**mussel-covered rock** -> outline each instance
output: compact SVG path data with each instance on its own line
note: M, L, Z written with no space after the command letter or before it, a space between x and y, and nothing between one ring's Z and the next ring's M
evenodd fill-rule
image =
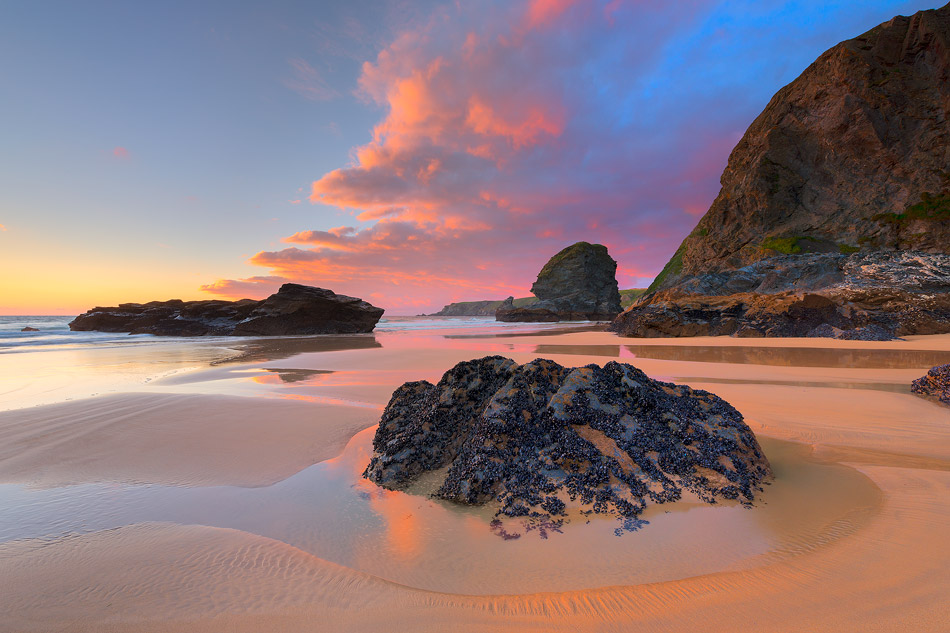
M492 356L457 364L435 385L425 381L407 383L397 389L385 410L374 440L374 454L363 475L385 488L404 489L422 474L440 470L437 497L467 504L498 503L500 516L555 516L564 514L568 503L584 511L636 518L648 504L679 500L685 490L710 504L721 498L751 502L761 483L771 476L770 465L739 411L712 393L651 379L634 366L614 362L571 369L541 358L521 366L507 358Z
M931 368L926 375L914 381L911 388L914 393L925 396L934 397L945 404L950 405L950 364L945 364Z

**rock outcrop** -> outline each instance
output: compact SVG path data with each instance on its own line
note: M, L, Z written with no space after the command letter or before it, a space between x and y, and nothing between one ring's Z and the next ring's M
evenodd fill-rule
M24 332L37 332L41 331L39 329L28 326L23 328L19 331Z
M712 329L731 330L730 319L746 312L750 303L771 304L780 312L787 301L804 301L804 293L818 294L835 303L835 311L845 319L844 328L832 319L827 325L846 331L852 329L848 314L879 315L901 332L950 331L950 321L940 314L946 303L927 291L898 295L894 289L866 285L858 297L840 280L865 265L880 266L888 254L907 269L887 274L915 282L918 266L942 268L947 260L936 257L950 252L950 5L907 17L899 16L825 52L797 79L777 93L734 148L721 179L721 193L654 282L648 294L618 320L617 330L629 334L690 335L698 322L713 321ZM751 325L753 329L785 336L783 327ZM785 276L792 276L794 289L779 289ZM926 325L916 326L915 312L926 312ZM676 325L677 314L684 314L683 326ZM740 293L756 293L756 298L742 297ZM777 295L787 292L797 295L793 298ZM763 282L760 273L774 276Z
M509 297L495 313L497 321L612 320L621 310L621 300L616 277L617 262L609 256L606 246L579 242L562 250L548 261L539 273L531 289L538 301L528 306L518 307L513 305L513 297Z
M821 336L846 339L885 340L904 335L950 332L950 256L910 251L898 252L873 251L854 255L831 254L790 255L770 258L730 272L711 273L689 277L673 288L660 293L620 315L610 327L623 335L644 337L733 335L742 337L781 336Z
M946 364L939 366L933 367L926 375L914 381L911 388L914 393L921 395L935 398L945 404L950 405L950 364Z
M437 497L467 504L498 503L497 515L553 518L564 514L569 503L588 513L605 513L635 519L648 504L679 500L686 491L710 504L721 498L751 502L760 485L771 475L770 466L741 414L714 394L684 386L655 381L633 366L614 362L569 369L549 360L537 359L521 367L508 358L493 356L457 364L435 385L425 381L407 383L396 390L384 412L374 439L374 454L363 475L383 487L402 490L423 475L438 472Z
M178 336L232 335L237 336L274 336L355 333L371 332L385 311L360 299L336 294L329 290L289 283L282 285L278 292L263 300L156 301L143 304L129 303L113 307L97 307L79 316L68 325L72 331L97 331Z

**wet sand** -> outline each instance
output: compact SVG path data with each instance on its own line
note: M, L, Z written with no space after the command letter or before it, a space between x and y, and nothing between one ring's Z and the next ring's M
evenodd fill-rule
M328 405L315 407L303 402L277 401L231 396L136 393L114 395L0 414L0 483L23 483L42 488L101 482L200 486L229 485L249 487L267 486L285 479L310 465L337 456L355 433L375 423L380 412L375 409Z
M950 617L950 550L945 536L950 520L950 409L898 389L950 353L950 336L919 337L897 342L701 339L632 340L600 331L529 336L376 335L368 345L294 351L283 342L269 355L264 344L229 363L154 379L130 393L0 413L0 583L0 630L7 631L519 631L803 631L942 631ZM379 489L358 477L368 453L372 425L394 388L406 380L436 379L454 362L491 353L505 354L522 363L542 355L567 365L629 361L656 378L683 382L718 393L745 414L777 472L755 509L674 504L650 509L642 530L614 537L611 520L575 521L543 540L535 532L507 542L490 533L480 512Z

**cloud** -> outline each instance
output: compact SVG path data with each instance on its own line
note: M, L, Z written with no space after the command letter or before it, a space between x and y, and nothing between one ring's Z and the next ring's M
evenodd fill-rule
M791 77L769 69L800 62L801 69L818 54L796 44L803 34L838 33L848 4L827 12L826 23L816 26L813 17L822 5L804 1L798 21L774 18L780 3L726 5L703 0L664 4L639 1L580 2L568 0L533 0L517 2L456 3L433 11L430 18L395 37L360 73L359 96L385 111L367 142L353 149L352 162L315 179L309 198L329 218L334 207L353 215L352 226L299 232L283 240L295 247L257 253L249 261L280 277L323 285L348 294L375 298L386 308L423 304L434 309L451 300L494 298L526 293L538 270L559 249L579 239L606 244L618 263L621 288L642 285L655 275L715 197L729 151L774 91Z
M272 275L270 276L256 276L241 280L219 280L210 284L201 285L198 290L232 299L248 298L255 299L262 299L276 292L279 286L291 280Z
M531 0L525 18L526 28L531 29L548 24L556 19L560 16L569 8L576 3L576 0Z
M125 148L120 146L116 146L112 151L114 157L120 160L130 160L131 156L129 151Z
M307 99L314 101L325 101L333 99L339 96L339 92L335 89L323 78L322 74L302 58L294 58L287 61L293 72L293 77L282 80L284 85Z
M0 232L6 232L8 229L2 224L0 224Z

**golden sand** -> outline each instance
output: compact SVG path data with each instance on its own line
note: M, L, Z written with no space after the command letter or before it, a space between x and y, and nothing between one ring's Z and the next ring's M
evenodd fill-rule
M174 522L118 521L111 528L11 539L0 545L0 631L863 631L945 631L950 615L950 409L912 395L905 385L926 371L922 364L950 353L950 335L882 343L820 340L620 339L608 333L584 332L542 336L441 338L404 335L376 336L380 346L250 359L152 382L139 392L0 413L0 482L41 488L97 481L95 502L108 505L108 484L171 484L200 500L217 498L210 486L266 487L258 493L229 493L248 516L274 506L287 514L246 521L246 529ZM567 365L630 361L651 375L714 391L742 411L776 469L776 480L753 510L718 508L656 510L643 530L615 538L607 525L570 525L547 540L523 540L511 549L481 528L485 518L402 493L376 492L356 477L369 437L355 432L372 424L394 388L406 380L435 379L456 361L499 352L524 363L540 354ZM320 481L341 482L348 492L317 491ZM311 489L322 505L298 515ZM362 530L377 537L362 542L346 533ZM48 494L81 494L67 485ZM533 565L545 573L517 575ZM850 358L839 364L833 350Z

